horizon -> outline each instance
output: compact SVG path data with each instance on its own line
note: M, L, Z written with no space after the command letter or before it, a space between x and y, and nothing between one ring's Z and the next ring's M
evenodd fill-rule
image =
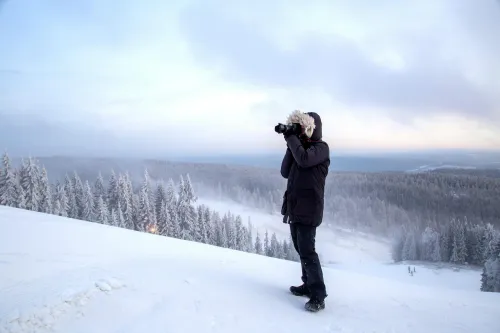
M320 0L307 4L279 1L272 3L241 1L229 4L216 0L210 2L190 0L168 2L148 1L141 2L77 1L67 2L52 0L39 3L27 0L3 1L0 7L0 45L9 45L9 52L0 54L0 89L4 92L0 98L0 149L16 156L37 155L120 156L126 158L156 158L160 156L241 156L282 154L286 147L282 136L274 133L274 126L295 109L316 112L322 116L324 138L333 153L366 155L455 151L500 152L500 99L499 92L500 58L500 3L496 1L475 3L464 0L413 1L395 5L388 2L373 4L365 0L357 0L345 3Z

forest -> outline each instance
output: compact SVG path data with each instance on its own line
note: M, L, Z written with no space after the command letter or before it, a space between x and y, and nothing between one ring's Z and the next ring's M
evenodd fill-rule
M298 261L298 257L290 240L279 241L274 233L270 236L267 231L261 236L257 231L254 238L251 220L245 226L241 216L233 214L229 211L222 216L205 205L196 205L196 196L189 175L181 176L177 185L171 178L167 183L152 181L146 169L142 182L134 187L127 172L116 174L112 171L107 182L100 174L92 183L88 180L82 181L77 172L66 175L63 181L50 182L47 170L33 158L24 159L19 168L12 167L9 156L4 153L0 170L0 204L2 205L117 227L208 244L216 246L289 260Z
M242 246L239 242L244 236L237 237L238 241L227 241L234 233L249 234L252 227L242 227L241 218L230 214L220 217L205 207L195 207L195 192L199 195L215 199L235 201L244 205L272 212L279 211L286 182L276 170L253 167L149 160L140 162L128 160L105 159L45 158L41 162L55 173L55 184L46 185L46 167L40 167L31 159L24 159L17 168L10 166L8 156L4 154L4 165L0 180L0 193L3 197L26 198L25 203L11 199L11 205L27 205L28 209L41 210L47 199L37 199L37 207L29 206L29 193L37 193L37 197L51 197L53 213L94 221L110 221L134 230L146 231L153 225L157 233L235 248L245 248L254 252L297 260L289 242L278 243L274 236L256 237L254 244ZM368 173L330 172L326 182L324 223L347 227L394 239L393 255L394 261L411 260L465 264L483 267L482 291L500 291L500 250L498 230L500 223L500 172L496 170L443 170L421 172L374 172ZM39 178L37 190L27 181ZM68 170L80 170L71 175L67 175ZM171 179L180 179L179 184L175 185ZM1 190L11 183L9 191Z

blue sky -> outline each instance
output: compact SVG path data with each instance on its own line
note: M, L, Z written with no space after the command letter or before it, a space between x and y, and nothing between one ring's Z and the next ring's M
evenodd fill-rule
M386 0L252 1L206 1L4 0L0 9L0 143L15 154L73 154L126 155L266 153L284 150L284 140L273 131L275 123L283 121L292 110L315 111L323 117L325 139L333 149L353 149L500 148L500 3L495 0L416 0L395 2Z

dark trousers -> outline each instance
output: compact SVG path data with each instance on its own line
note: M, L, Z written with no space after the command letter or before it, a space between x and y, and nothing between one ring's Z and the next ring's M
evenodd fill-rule
M316 227L299 224L291 222L290 225L291 234L294 247L298 254L299 254L302 268L302 280L308 288L312 297L316 297L320 299L326 298L326 288L324 283L323 274L319 258L315 248Z

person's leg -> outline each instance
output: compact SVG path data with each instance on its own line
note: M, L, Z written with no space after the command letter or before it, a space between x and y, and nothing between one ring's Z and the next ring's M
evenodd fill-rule
M292 286L290 287L290 291L294 294L298 296L309 296L309 291L306 286L307 284L307 277L305 269L304 261L302 259L301 261L302 274L301 278L303 282L304 283L300 286ZM300 253L299 249L298 240L297 225L293 223L290 223L290 229L293 245L296 251L299 255L300 258Z
M290 227L291 234L293 245L296 251L299 255L300 258L300 250L298 244L298 240L297 225L292 223L291 222ZM304 283L308 282L307 281L307 276L305 270L304 262L301 259L302 276L301 278Z
M311 298L315 298L322 302L327 297L326 288L324 282L323 274L319 258L315 248L316 227L314 227L303 225L297 225L297 243L299 250L299 254L305 271L307 287L311 294Z

